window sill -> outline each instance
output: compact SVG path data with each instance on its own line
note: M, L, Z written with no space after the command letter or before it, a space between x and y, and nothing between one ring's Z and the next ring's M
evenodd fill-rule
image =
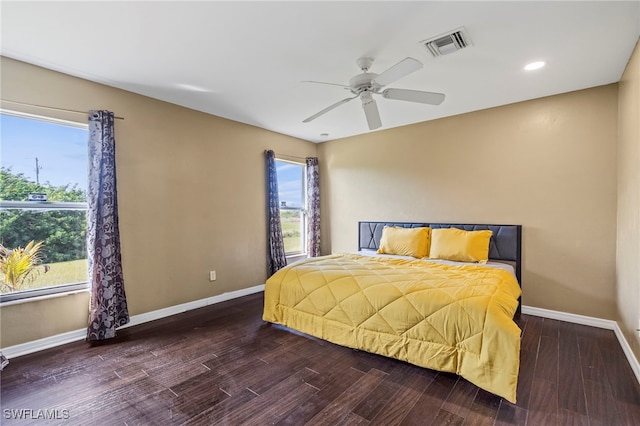
M308 258L308 254L306 253L299 253L301 254L289 255L291 256L286 256L287 262L287 264L293 263L300 260Z
M89 284L87 283L85 288L76 288L58 292L28 297L29 296L16 299L4 301L0 301L0 307L4 307L14 305L32 302L45 300L55 298L67 296L86 292L90 292Z

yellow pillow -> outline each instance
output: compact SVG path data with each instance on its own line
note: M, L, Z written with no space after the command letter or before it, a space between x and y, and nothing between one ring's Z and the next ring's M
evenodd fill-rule
M378 253L409 256L419 258L428 257L429 251L431 228L425 227L414 228L390 227L384 226L378 251Z
M432 229L431 237L430 258L467 262L476 262L485 263L488 259L490 239L492 235L492 231L488 230L472 231L467 231L455 228Z

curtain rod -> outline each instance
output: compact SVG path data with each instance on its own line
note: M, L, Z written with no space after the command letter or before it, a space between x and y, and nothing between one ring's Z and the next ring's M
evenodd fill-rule
M5 102L20 105L40 108L45 109L72 113L83 114L85 115L89 113L88 111L82 111L67 109L52 107L21 102L4 99L0 99L1 102ZM123 117L114 116L115 119L124 120Z
M279 154L274 152L275 155L280 157L283 158L293 158L301 160L305 160L306 162L306 157L301 157L284 154ZM266 153L268 150L263 151Z

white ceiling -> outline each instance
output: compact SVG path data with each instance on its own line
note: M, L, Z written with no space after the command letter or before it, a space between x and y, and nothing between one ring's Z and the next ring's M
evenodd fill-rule
M349 95L342 87L301 82L306 79L347 85L350 78L360 72L354 61L363 55L375 58L371 71L378 74L408 56L423 62L424 68L388 86L446 93L446 99L439 107L375 97L385 129L619 81L640 34L640 1L463 2L297 1L274 2L214 1L186 2L93 2L17 2L1 1L1 55L13 58L101 83L314 142L319 142L369 132L359 100L344 104L306 125L302 120ZM464 26L473 46L446 56L433 58L419 42ZM545 60L548 66L535 72L523 72L523 65L534 60ZM60 108L74 108L61 100Z

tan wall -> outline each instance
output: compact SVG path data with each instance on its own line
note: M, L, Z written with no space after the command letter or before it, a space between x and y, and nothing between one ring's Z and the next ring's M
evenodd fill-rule
M619 84L618 190L617 243L617 299L622 328L637 358L640 359L640 338L635 330L640 320L640 157L640 41L637 45Z
M2 98L34 104L85 111L92 109L109 109L126 120L116 122L117 166L121 237L125 285L131 314L135 315L265 283L266 274L266 246L264 156L263 151L269 148L280 154L303 157L317 154L315 144L58 73L1 57ZM86 327L87 295L79 295L3 307L1 311L1 348ZM83 115L58 114L52 116L86 122ZM208 282L208 270L217 270L217 282ZM29 112L52 115L49 111L33 109Z
M617 88L615 84L397 128L324 143L319 146L323 199L323 252L354 251L357 247L357 222L361 220L523 224L523 303L532 306L609 319L616 318L615 271L616 236L616 176Z

